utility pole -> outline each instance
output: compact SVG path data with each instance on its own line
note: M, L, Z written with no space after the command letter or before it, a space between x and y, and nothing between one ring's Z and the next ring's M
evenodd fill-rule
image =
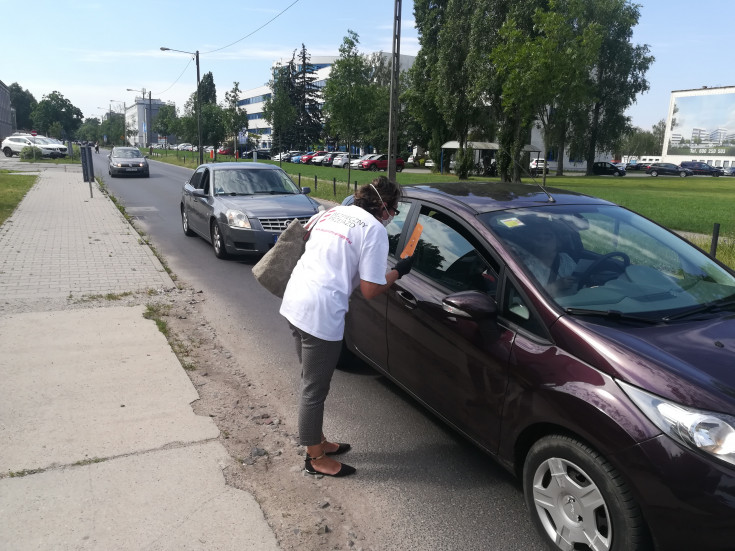
M398 97L400 61L401 0L395 0L393 27L392 62L391 72L390 95L389 131L388 142L388 153L389 157L387 174L389 181L395 182L396 174L397 144L397 128L399 108Z

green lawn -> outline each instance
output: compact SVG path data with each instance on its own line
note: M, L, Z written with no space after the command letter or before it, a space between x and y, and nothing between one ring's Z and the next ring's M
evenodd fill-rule
M35 182L37 177L36 175L30 175L10 174L6 171L0 171L0 225L2 225L12 214L17 206Z

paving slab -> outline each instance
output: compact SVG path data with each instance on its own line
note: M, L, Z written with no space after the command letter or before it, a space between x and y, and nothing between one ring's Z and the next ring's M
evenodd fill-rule
M60 549L89 550L205 550L210 551L223 550L268 551L278 549L278 544L252 495L226 486L222 470L232 463L221 443L210 442L181 448L162 450L81 466L68 466L25 477L0 479L0 548L16 551Z
M0 472L29 470L68 464L92 458L104 458L156 449L170 444L195 442L218 437L219 431L211 418L195 415L190 405L198 395L168 343L153 321L143 318L144 306L135 306L18 314L0 317L0 373L0 451Z

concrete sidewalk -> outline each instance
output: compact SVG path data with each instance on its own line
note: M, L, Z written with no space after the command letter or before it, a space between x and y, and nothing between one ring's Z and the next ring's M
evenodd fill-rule
M195 415L190 405L199 396L155 323L144 318L144 299L136 306L89 307L74 301L96 295L153 292L175 286L163 267L108 198L94 186L93 198L79 170L45 170L12 216L0 229L0 492L0 549L172 549L241 549L264 550L279 549L275 538L253 496L226 485L222 470L236 466L217 439L219 432L212 419Z

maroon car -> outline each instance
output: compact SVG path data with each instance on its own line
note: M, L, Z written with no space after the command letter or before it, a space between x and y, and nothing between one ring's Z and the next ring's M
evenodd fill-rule
M376 171L383 170L387 171L388 167L388 157L387 153L382 155L379 155L372 158L361 161L359 167L363 170L367 170ZM396 160L396 169L399 173L403 170L405 163L402 158L398 157Z
M351 299L345 334L346 348L381 372L521 479L528 509L539 532L552 548L609 550L658 549L732 549L735 543L735 273L656 223L608 201L558 190L519 184L456 183L407 187L396 216L388 227L390 264L396 261L418 223L422 226L412 271L394 284L386 295L367 301L357 292Z

